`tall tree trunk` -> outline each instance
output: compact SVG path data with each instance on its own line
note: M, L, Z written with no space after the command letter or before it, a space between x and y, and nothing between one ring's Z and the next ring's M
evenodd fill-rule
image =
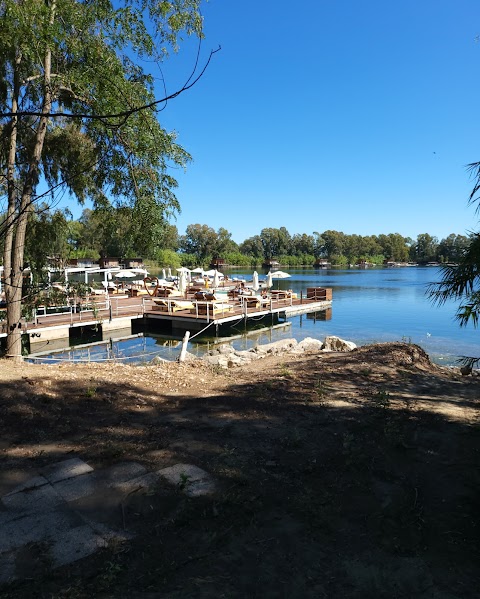
M5 280L5 288L7 307L7 348L6 356L16 361L22 361L22 346L21 339L22 335L21 322L25 239L28 220L29 215L33 208L33 194L39 179L39 168L48 122L48 115L51 111L52 105L51 70L51 49L47 48L44 59L44 95L42 111L43 115L39 120L35 138L35 143L22 191L20 204L15 214L11 215L13 223L9 220L4 255L6 259L5 266L6 275ZM10 153L14 152L16 148L16 127L17 123L14 116L14 125L10 142ZM56 3L52 2L50 18L50 24L54 23ZM9 169L14 167L15 158L10 162L11 157L9 154ZM9 188L9 198L8 219L11 209ZM12 194L16 193L12 189Z
M12 341L14 331L21 322L14 305L21 300L21 288L19 300L16 291L18 280L13 269L12 260L12 253L15 236L17 217L17 196L15 171L17 144L18 119L15 115L11 121L7 172L8 206L5 224L4 261L4 286L7 309L7 357L14 357L16 353L21 353ZM19 83L18 70L21 60L21 56L16 56L13 79L13 86L11 107L13 115L17 113L20 87Z

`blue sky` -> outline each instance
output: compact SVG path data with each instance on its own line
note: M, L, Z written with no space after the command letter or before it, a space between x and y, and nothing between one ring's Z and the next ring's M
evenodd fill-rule
M478 1L468 0L307 0L295 3L282 0L212 0L204 5L205 37L201 50L201 61L205 61L210 50L222 46L202 79L192 89L170 103L159 117L165 129L178 131L178 142L194 156L187 172L173 171L180 184L177 194L183 211L174 222L182 235L188 224L200 223L228 229L237 243L260 232L263 227L286 227L291 234L332 229L365 235L397 232L410 237L426 232L442 238L453 232L463 234L478 226L477 217L467 201L472 182L464 166L480 159L478 111L479 101L480 25ZM191 39L162 67L168 93L174 91L188 76L195 59L196 43Z

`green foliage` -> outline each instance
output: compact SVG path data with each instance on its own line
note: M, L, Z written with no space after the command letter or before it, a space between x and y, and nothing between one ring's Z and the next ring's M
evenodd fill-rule
M68 234L68 223L65 214L59 210L51 212L45 204L39 204L29 217L30 235L26 238L25 247L25 260L29 265L36 281L47 283L48 279L45 268L49 265L60 268L65 265L69 255Z
M184 168L191 158L176 142L176 134L165 130L160 124L156 108L159 101L154 96L154 75L144 69L162 61L170 49L176 50L181 33L201 35L200 0L177 0L173 2L159 2L151 0L117 2L64 0L52 2L5 0L0 4L0 182L0 195L6 199L7 221L2 223L0 233L4 240L4 286L6 295L8 328L7 353L15 358L20 356L21 282L29 219L39 198L35 194L42 177L52 191L67 192L81 203L89 199L100 214L99 230L113 252L125 257L137 250L151 254L159 245L165 219L180 209L174 193L178 182L169 174L172 166ZM38 244L29 250L38 270L47 253ZM70 228L66 237L76 244L80 231ZM36 219L37 226L48 224ZM95 249L94 242L86 246Z
M409 258L409 249L406 238L397 233L384 235L378 235L378 243L382 251L376 253L382 253L387 261L407 262Z
M239 251L234 251L230 252L226 252L223 256L227 264L248 267L255 267L256 263L250 256L243 254Z
M210 262L213 257L223 258L229 252L236 251L238 247L236 243L231 239L231 233L224 228L220 228L216 231L207 225L195 224L187 226L185 235L179 238L179 243L180 249L186 254L195 255L197 262L204 263Z
M164 267L179 268L182 266L182 256L171 250L167 249L158 249L155 254L155 259L157 263L160 267Z
M180 249L187 254L191 254L196 256L199 261L204 260L214 252L217 240L217 234L213 228L206 225L197 224L187 225L185 236L180 238Z
M290 267L312 266L315 261L314 255L302 254L295 255L284 255L278 256L278 260L282 265Z
M207 267L209 263L209 259L208 258L203 261L199 262L196 255L192 254L180 253L179 256L181 266L189 268L193 268L197 266Z
M434 303L441 305L451 298L461 303L455 316L462 327L470 323L477 327L480 313L480 293L478 289L480 277L480 234L476 233L471 236L469 245L460 260L458 266L448 265L442 265L442 280L438 283L432 283L429 287L428 293Z
M281 227L280 229L270 228L263 228L260 234L260 237L263 248L263 255L266 260L276 258L283 254L290 254L291 244L291 236L285 227Z
M426 263L430 261L437 261L437 256L439 244L437 238L432 236L427 233L418 234L416 243L411 247L411 258L420 263Z
M261 235L257 235L247 239L238 246L231 238L231 233L223 227L216 231L206 225L190 225L185 236L179 237L177 227L167 222L154 206L150 205L152 212L124 206L110 206L84 210L80 219L67 221L63 213L40 212L41 216L32 217L44 227L49 226L48 235L41 232L40 226L32 226L32 233L27 242L27 250L33 254L36 249L45 263L45 255L40 248L48 248L48 256L98 259L100 254L124 257L135 257L140 256L146 260L153 260L160 265L183 266L192 267L201 265L207 268L213 257L224 258L227 264L259 268L265 259ZM362 259L372 264L381 265L386 260L407 261L419 243L396 234L373 236L347 235L337 231L316 232L312 235L302 234L289 235L285 229L267 229L266 237L271 240L276 236L289 241L290 254L279 254L274 257L284 266L293 268L313 265L319 254L325 257L335 266L344 266L357 263ZM441 240L436 258L444 262L459 262L470 242L470 237L451 234L445 239ZM325 252L334 247L343 248L344 253L331 255ZM314 253L305 253L300 250L313 247ZM62 251L55 249L55 245L63 247ZM420 245L426 234L421 234ZM180 246L181 254L176 253ZM36 270L41 272L41 266Z
M431 300L436 304L441 305L452 299L460 303L456 313L456 318L462 327L472 322L474 328L478 326L480 311L480 293L479 289L480 275L480 232L470 234L468 241L461 236L450 235L438 245L441 251L448 255L455 255L459 265L446 264L442 266L442 280L429 286L428 293ZM480 178L480 163L469 164L469 169L473 174L475 181L474 187L469 198L470 202L479 202ZM479 363L480 357L463 357L460 361L464 366L466 373Z
M448 237L440 241L437 248L438 256L438 261L446 263L456 263L461 260L469 246L470 238L462 235L450 234Z
M247 239L239 245L239 250L242 254L250 256L261 261L264 257L263 246L261 238L259 235L257 235Z

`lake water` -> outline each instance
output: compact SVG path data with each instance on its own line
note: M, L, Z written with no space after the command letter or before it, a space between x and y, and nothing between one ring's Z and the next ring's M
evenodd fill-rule
M434 306L425 294L428 283L439 280L440 270L434 267L402 267L396 268L349 269L343 270L289 269L292 278L274 281L274 288L289 289L299 293L309 287L329 287L333 289L331 320L322 320L309 315L292 317L287 325L243 335L243 325L229 331L233 337L230 341L237 349L247 349L255 345L292 337L298 340L308 337L322 339L328 335L335 335L360 345L376 342L403 341L415 343L423 347L435 362L451 366L459 356L476 356L480 354L478 331L471 326L462 329L454 319L456 307L452 301L441 307ZM127 361L150 361L155 354L168 359L175 359L179 353L180 346L178 341L154 336L147 336L110 343L107 349L103 343L76 351L76 358L85 359L88 350L88 359L103 359L113 357ZM212 338L208 344L191 342L188 350L199 354L211 347ZM224 271L230 275L251 278L252 270L233 269ZM54 356L60 360L72 355L72 351Z

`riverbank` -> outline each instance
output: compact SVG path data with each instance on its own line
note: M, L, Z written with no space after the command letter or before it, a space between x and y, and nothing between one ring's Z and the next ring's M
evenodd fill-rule
M480 478L478 441L480 377L462 377L458 369L436 367L418 345L391 343L361 347L350 353L305 352L274 355L227 370L200 360L136 367L117 364L18 366L2 360L0 370L2 397L0 402L2 471L1 496L51 464L78 457L96 471L129 461L153 472L180 464L194 465L210 475L215 484L214 492L196 498L188 494L188 476L177 485L160 483L130 491L118 502L87 503L90 517L130 536L126 542L115 541L91 556L52 570L48 543L31 545L16 557L17 572L27 571L30 579L2 587L4 597L254 597L475 597L478 586L478 522L476 504Z

